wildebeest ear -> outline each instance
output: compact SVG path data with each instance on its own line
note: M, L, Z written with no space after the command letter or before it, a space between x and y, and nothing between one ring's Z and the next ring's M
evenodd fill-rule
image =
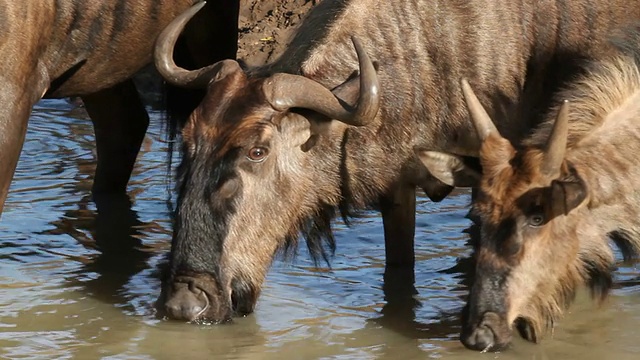
M551 182L550 191L550 195L552 203L554 216L557 216L561 214L566 215L572 210L580 205L587 198L587 190L586 185L581 178L572 176L570 179L555 180Z
M418 184L423 190L430 200L434 202L440 202L445 198L453 191L454 187L449 185L445 184L436 178L431 174L425 174L426 178Z
M322 114L315 114L303 108L300 113L305 114L310 123L310 129L311 133L308 139L301 147L302 151L306 152L315 146L320 136L327 134L330 130L333 121ZM360 76L358 71L354 71L345 81L331 90L334 95L348 103L353 103L357 101L360 93ZM377 61L373 61L374 68L377 72L379 68L379 64Z
M308 121L304 122L299 122L306 124L304 129L298 131L297 133L299 136L295 146L300 145L300 149L304 152L307 152L313 148L317 143L320 137L329 133L333 122L323 117L322 120L317 120L319 115L308 114L306 117Z
M320 121L316 120L314 116L309 115L309 137L301 146L302 151L306 152L315 146L320 136L329 133L332 124L332 120L322 120Z
M274 120L274 124L287 136L286 142L293 147L300 147L302 151L307 152L316 144L320 134L329 131L330 122L317 120L318 115L311 111L304 109L293 112L288 112L279 117ZM300 116L307 120L301 122Z
M481 173L467 165L464 161L462 157L455 155L442 152L421 150L415 149L416 153L421 161L432 175L441 182L450 186L459 187L476 187L480 184Z

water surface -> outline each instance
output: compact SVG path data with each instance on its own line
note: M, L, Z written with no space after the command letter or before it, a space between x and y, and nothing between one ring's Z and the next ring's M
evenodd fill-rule
M292 262L277 261L269 275L255 314L223 326L201 326L161 320L155 316L153 304L159 293L158 267L169 249L171 232L166 179L166 150L159 113L153 112L151 125L129 187L130 202L114 199L99 213L90 198L91 177L96 166L92 127L83 109L62 100L44 100L38 104L31 119L27 138L0 225L0 359L64 359L68 358L141 359L213 358L220 359L417 359L434 358L457 359L636 359L640 353L640 289L637 270L631 265L621 264L616 276L617 287L610 300L598 309L583 296L540 346L517 339L511 348L499 354L483 354L465 350L458 340L460 311L466 291L464 271L470 254L466 229L472 224L465 217L470 194L462 191L435 205L422 196L418 201L415 284L410 274L395 273L387 275L393 279L384 286L384 243L381 220L376 212L366 212L348 228L338 220L335 225L338 247L331 268L315 268L303 248Z

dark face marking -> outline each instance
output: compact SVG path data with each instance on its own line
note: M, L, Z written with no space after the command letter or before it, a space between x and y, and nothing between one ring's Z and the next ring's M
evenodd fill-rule
M254 307L267 271L277 250L306 228L299 218L301 213L313 211L303 203L311 198L309 192L296 192L294 176L304 176L310 173L299 168L307 163L301 157L312 156L301 151L300 146L308 137L309 125L297 120L301 115L277 112L269 106L261 105L260 80L247 80L243 72L226 74L209 85L208 98L194 113L184 129L183 160L179 169L178 205L176 215L169 276L165 282L169 290L181 281L191 283L193 278L207 278L197 283L210 288L192 290L195 295L189 293L173 303L169 295L166 303L174 305L173 314L181 318L183 313L191 315L196 311L186 312L178 304L203 302L199 298L200 290L207 295L209 310L196 317L220 322L230 316L250 313ZM278 216L272 217L273 211L279 211Z
M205 106L196 110L184 130L184 140L182 150L182 161L178 168L177 192L178 196L168 274L163 287L166 306L181 309L195 302L204 307L202 297L193 300L195 294L205 293L208 307L201 314L167 309L171 317L185 320L208 319L215 321L223 321L230 318L233 312L231 280L223 267L223 241L228 235L230 218L236 212L243 185L238 173L237 164L243 156L241 147L231 142L228 135L217 129L214 125L237 110L231 98L214 86L209 91L226 107L226 111ZM243 82L243 77L231 76L219 80L217 84L226 87ZM198 282L199 286L193 284L195 279L205 279ZM182 282L190 285L179 287Z
M585 185L570 164L565 167L560 178L550 181L514 166L512 158L512 171L507 172L512 177L500 179L501 173L496 173L495 177L500 183L485 181L472 210L481 221L481 239L476 252L477 260L476 277L470 293L466 329L463 333L470 347L478 347L476 341L480 338L490 339L499 345L509 341L510 335L495 329L515 328L528 339L537 341L544 327L552 324L559 313L573 298L577 286L582 278L577 269L584 263L578 256L579 242L575 233L575 221L566 215L585 201L586 195ZM481 330L483 313L496 313L501 320L491 328L493 337L488 336L486 331ZM530 166L530 160L523 155L518 162L519 166ZM597 283L603 276L592 276Z

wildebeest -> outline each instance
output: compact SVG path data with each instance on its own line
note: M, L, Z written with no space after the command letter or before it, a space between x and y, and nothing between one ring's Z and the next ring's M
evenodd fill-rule
M152 61L154 39L172 19L194 4L196 0L155 1L151 0L113 0L96 2L80 0L34 1L15 1L1 0L0 5L0 55L3 59L0 66L0 207L1 213L24 140L29 116L33 105L43 97L58 97L81 96L95 127L98 161L93 188L93 194L124 194L129 177L148 124L148 116L131 79L133 74ZM185 66L200 66L226 58L235 58L237 46L237 19L239 0L228 2L213 2L191 23L179 45L177 55ZM177 106L171 106L173 116L192 109ZM169 94L176 94L167 100L174 104L176 97L187 90L173 90Z
M552 326L573 299L578 288L587 285L595 299L603 300L611 287L615 256L609 244L609 236L620 247L625 259L637 258L640 253L640 69L640 26L632 30L626 30L627 35L615 37L613 43L621 50L604 59L594 60L585 65L586 73L557 94L557 99L564 101L552 108L547 119L528 137L514 146L500 134L467 83L463 82L473 120L482 144L480 152L481 174L475 169L466 167L460 159L449 154L419 152L427 166L439 174L450 172L441 179L454 185L480 187L471 210L481 221L480 241L476 250L476 270L463 320L462 342L468 347L477 350L502 348L509 343L513 325L529 340L537 341L548 327Z
M178 175L178 194L172 246L159 304L172 319L222 321L253 311L266 274L278 250L294 248L301 233L317 260L335 247L330 224L338 209L345 218L354 211L372 206L382 210L387 266L414 266L415 188L421 185L432 199L439 200L452 189L429 176L413 151L415 145L477 157L478 142L470 122L459 87L459 77L469 78L505 136L516 140L538 119L525 117L548 105L551 91L580 69L576 64L604 49L604 34L617 23L640 17L640 1L510 1L483 0L441 1L323 0L309 12L279 60L261 67L243 68L235 61L223 61L192 72L175 65L170 56L173 42L197 7L177 18L158 38L155 62L162 76L176 85L207 88L208 94L183 127L182 158Z

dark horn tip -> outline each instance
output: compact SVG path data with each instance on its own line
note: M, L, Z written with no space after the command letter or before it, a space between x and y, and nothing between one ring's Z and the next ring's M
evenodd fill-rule
M359 60L361 77L361 91L364 91L359 98L355 116L354 117L353 125L358 126L366 125L375 117L378 112L380 104L380 86L378 77L376 73L377 69L371 60L364 47L357 36L351 34L351 39L356 51Z
M371 61L358 38L352 35L351 39L356 50L360 71L360 93L355 105L346 104L337 94L340 90L334 93L318 82L313 79L298 75L283 73L277 73L270 76L262 85L262 90L267 100L276 111L284 111L290 108L304 108L315 111L328 117L352 126L363 126L369 124L376 115L380 106L380 87L375 67Z

